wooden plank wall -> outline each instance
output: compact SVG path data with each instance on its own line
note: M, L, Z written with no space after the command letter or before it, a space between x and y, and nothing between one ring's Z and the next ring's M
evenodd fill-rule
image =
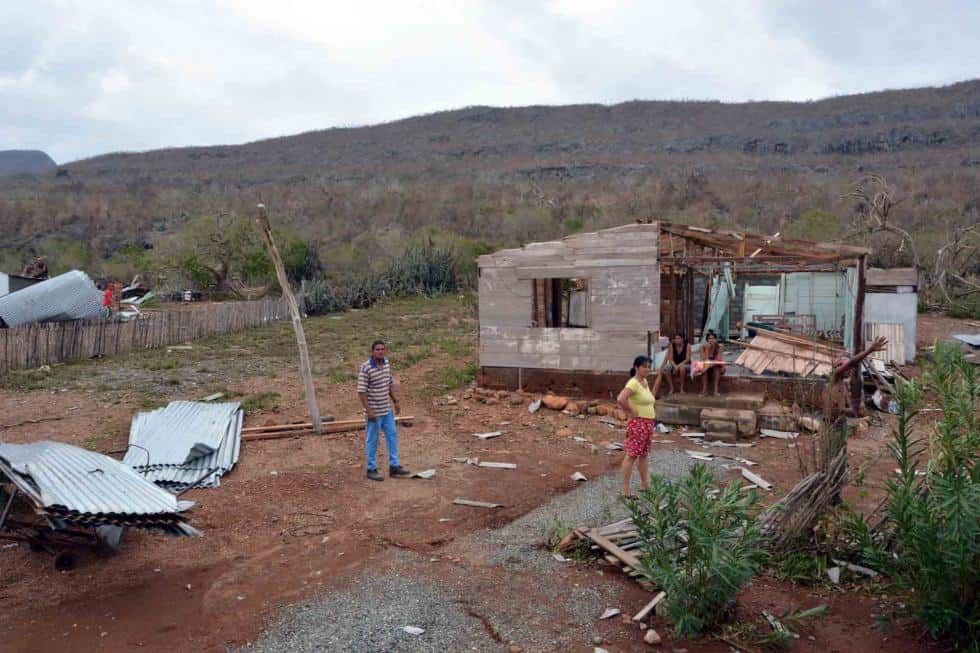
M265 325L275 321L289 319L288 309L282 297L260 300L203 304L184 310L164 311L146 314L139 319L127 321L81 321L27 325L8 329L0 329L0 373L81 359L184 343L211 335L232 332Z
M660 280L657 246L658 230L656 225L630 225L626 227L570 237L560 241L535 244L522 249L505 250L479 258L480 365L487 367L517 367L547 369L614 371L628 371L634 357L646 353L648 331L658 332L660 317ZM590 328L532 328L534 278L585 278L589 280Z

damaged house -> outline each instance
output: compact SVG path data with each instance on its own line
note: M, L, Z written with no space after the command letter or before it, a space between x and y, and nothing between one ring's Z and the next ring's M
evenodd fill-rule
M868 249L844 245L794 240L661 222L627 225L501 251L478 257L481 376L484 384L512 388L572 388L590 393L619 389L635 355L662 355L669 335L684 333L690 342L700 342L709 328L733 344L725 346L729 365L724 384L733 385L735 379L768 380L780 375L826 377L827 366L799 362L813 357L813 353L796 351L818 336L824 344L824 356L862 348L870 328L854 328L868 323L864 306ZM762 332L781 344L782 359L770 351L753 351L752 337Z

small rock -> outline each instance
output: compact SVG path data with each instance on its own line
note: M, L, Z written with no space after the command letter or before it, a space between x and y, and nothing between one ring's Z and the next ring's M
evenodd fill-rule
M458 402L454 397L450 397L445 401L446 405L452 406L458 404Z
M561 427L556 432L556 436L566 438L571 437L572 433L570 429L566 427Z
M568 403L568 398L550 394L546 394L541 401L546 407L552 410L562 411Z
M524 399L518 395L513 395L509 397L508 402L510 405L515 406L523 404Z
M570 476L574 481L580 482L587 481L587 477L583 474L580 472L576 472Z
M602 637L597 635L593 639L593 643L598 646L599 645L603 643L603 639Z
M106 637L108 634L109 633L104 631L100 633L100 637Z
M830 580L835 584L839 584L840 580L841 568L836 566L827 569L826 572Z
M499 405L500 403L499 399L498 399L494 397L488 397L485 402L486 404L491 406L495 405Z
M187 584L185 587L185 589L189 591L192 590L192 586L191 584Z
M509 653L523 653L523 649L519 646L515 645L509 647Z
M506 391L501 390L496 393L496 398L499 399L506 399L510 397L510 393Z
M652 629L647 630L644 636L644 642L650 645L656 645L661 644L662 640L657 631L651 628Z
M581 411L577 403L569 401L566 406L563 412L571 416L577 416Z

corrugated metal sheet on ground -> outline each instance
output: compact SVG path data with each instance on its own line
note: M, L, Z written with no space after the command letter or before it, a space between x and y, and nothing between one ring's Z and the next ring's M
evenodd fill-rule
M130 442L124 461L150 481L176 491L194 487L214 487L220 484L219 477L231 470L237 462L240 453L243 413L238 402L214 403L179 401L160 409L135 416L131 427Z
M185 401L175 401L162 408L149 412L136 414L132 422L129 441L130 447L124 458L125 463L134 467L149 467L165 465L182 465L197 458L211 454L218 449L225 438L236 412L240 410L240 404L236 402L212 403Z
M88 276L83 272L74 270L0 298L0 318L9 328L38 322L94 319L101 315L102 295Z
M746 368L759 375L765 372L790 374L796 376L829 376L833 368L833 359L829 354L815 350L804 345L796 345L768 336L762 331L750 342L754 348L745 349L734 363Z
M44 441L30 444L0 444L0 469L41 507L59 512L83 513L89 515L155 515L180 512L192 506L192 502L181 502L172 494L148 482L131 468L112 458L63 443Z
M980 347L980 334L975 334L971 335L967 334L955 334L953 338L969 345L972 347Z

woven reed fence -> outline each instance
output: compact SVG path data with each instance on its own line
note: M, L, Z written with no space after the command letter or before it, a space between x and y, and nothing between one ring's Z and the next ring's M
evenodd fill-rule
M32 368L44 365L184 343L211 335L232 332L265 325L276 321L289 319L287 304L282 297L259 300L204 304L180 310L146 313L138 319L126 321L84 321L38 324L0 330L0 374L10 370Z

